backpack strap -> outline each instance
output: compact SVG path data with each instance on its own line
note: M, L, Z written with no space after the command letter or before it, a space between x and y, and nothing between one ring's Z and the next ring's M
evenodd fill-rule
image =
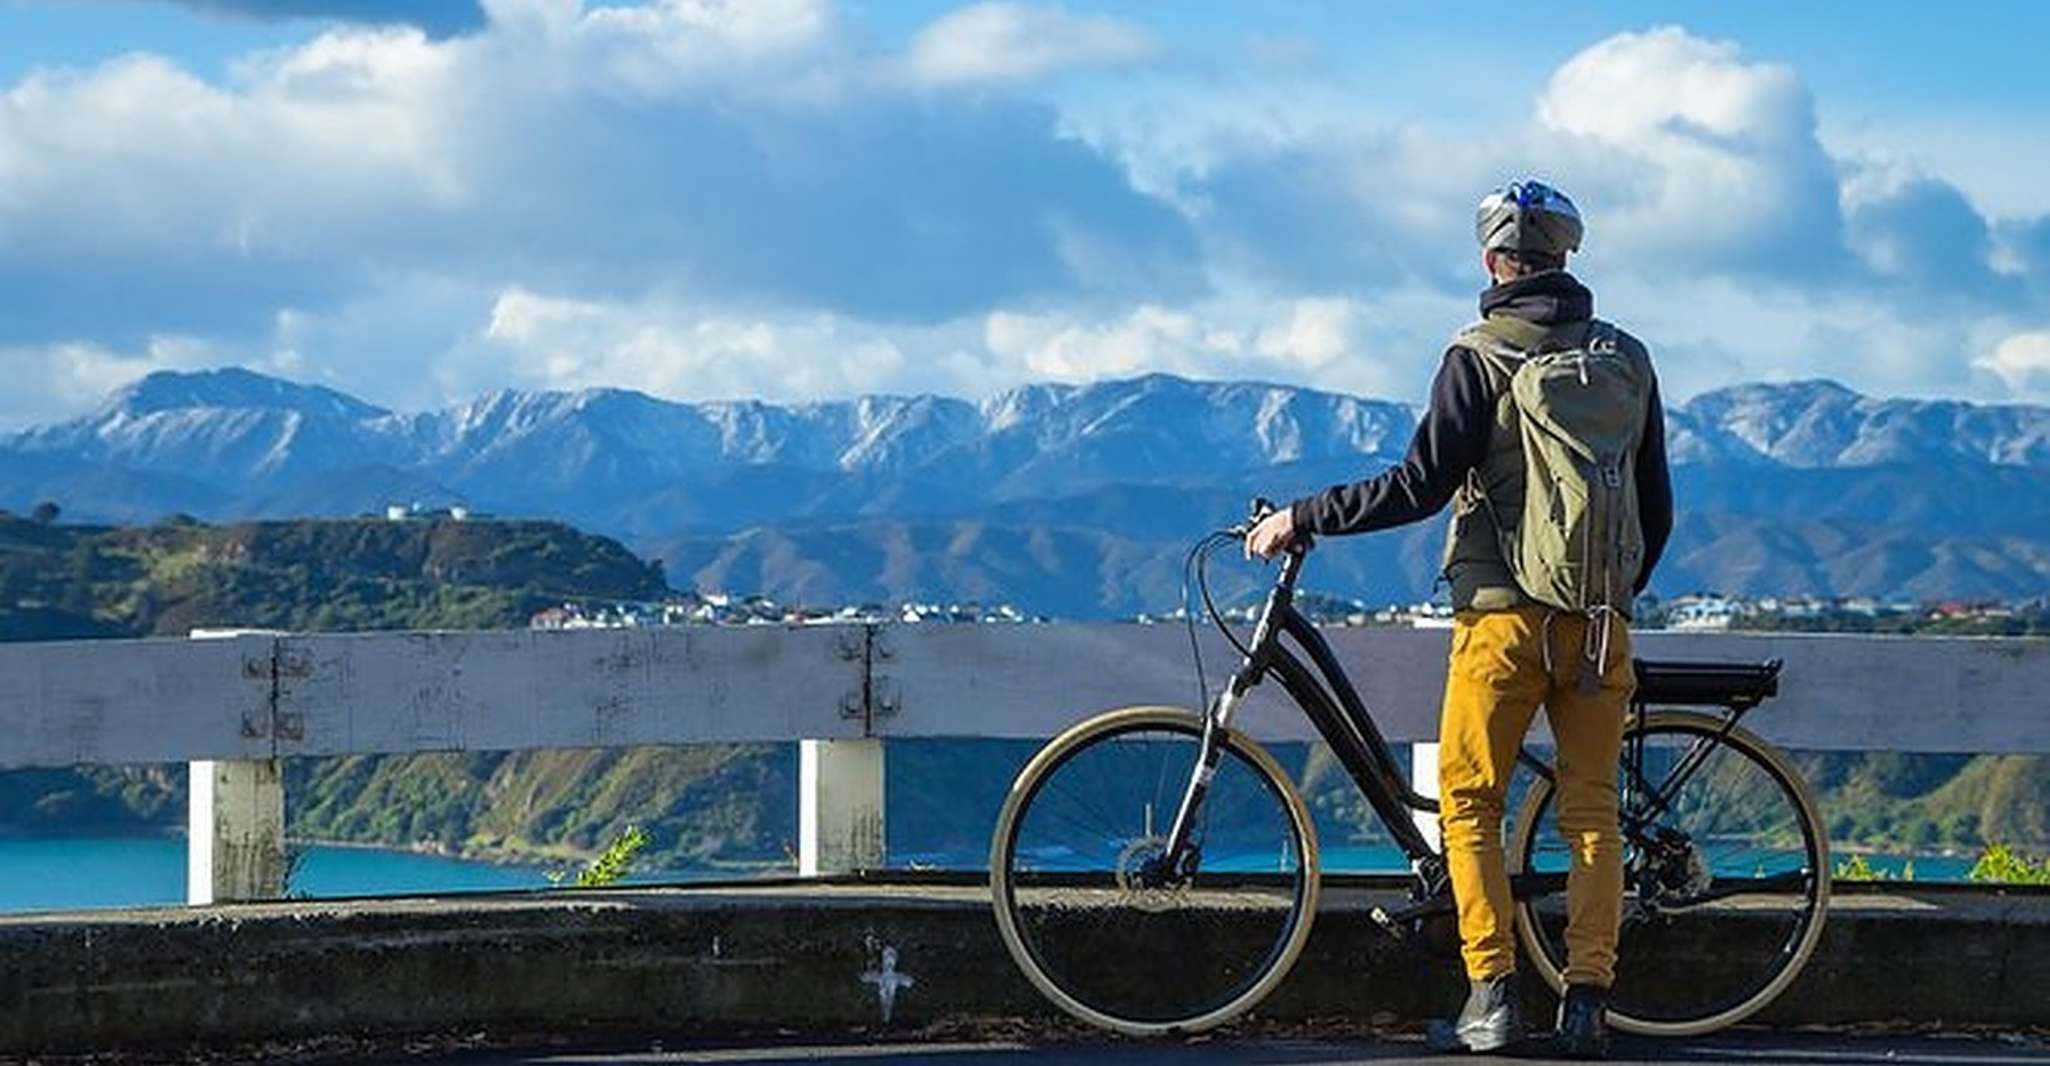
M1511 394L1511 380L1527 354L1527 350L1495 325L1498 321L1528 325L1519 319L1483 319L1460 330L1450 343L1473 352L1479 365L1483 381L1495 409L1494 420L1518 417ZM1506 557L1515 549L1506 537L1507 528L1488 491L1479 465L1468 468L1458 492L1467 506L1484 510L1497 541L1498 549Z
M1451 346L1465 348L1474 353L1480 365L1484 383L1492 397L1499 401L1508 395L1510 380L1526 356L1528 349L1493 326L1491 319L1468 325L1454 336Z
M1556 327L1549 327L1507 314L1497 314L1470 326L1460 334L1462 340L1484 338L1499 348L1510 350L1519 355L1578 349L1600 352L1615 349L1619 332L1613 324L1597 318Z
M1507 349L1520 356L1534 353L1540 350L1553 331L1544 326L1508 314L1499 314L1485 318L1469 328L1465 333L1484 337L1498 349Z

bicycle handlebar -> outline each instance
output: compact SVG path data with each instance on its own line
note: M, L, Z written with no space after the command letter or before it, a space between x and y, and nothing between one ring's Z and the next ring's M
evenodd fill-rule
M1200 593L1202 608L1218 631L1249 662L1254 654L1233 632L1211 598L1207 574L1208 559L1212 550L1226 542L1244 542L1258 523L1279 509L1265 497L1256 497L1250 502L1246 521L1213 532L1199 540L1191 549L1185 563L1183 586L1184 617L1197 673L1199 693L1207 707L1209 700L1200 647L1196 640L1197 617L1189 598L1192 577L1195 591ZM1282 565L1276 579L1276 596L1290 598L1314 539L1307 531L1297 533L1283 553ZM1260 632L1265 630L1265 614Z
M1272 501L1264 497L1254 497L1248 506L1248 518L1243 522L1217 531L1235 540L1243 542L1258 523L1274 513L1279 509ZM1285 551L1298 556L1307 554L1313 546L1314 539L1308 531L1297 531Z

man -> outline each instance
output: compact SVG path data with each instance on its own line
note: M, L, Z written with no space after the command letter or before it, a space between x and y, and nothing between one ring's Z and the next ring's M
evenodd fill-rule
M1634 674L1626 623L1630 600L1643 589L1670 533L1672 505L1660 404L1649 360L1641 343L1593 317L1591 292L1565 270L1567 256L1578 249L1584 227L1570 199L1541 183L1526 180L1491 193L1478 208L1477 232L1491 285L1479 298L1484 321L1457 336L1436 375L1430 402L1403 463L1368 481L1326 489L1266 518L1249 534L1247 552L1266 557L1286 548L1301 530L1327 535L1374 531L1422 520L1456 503L1445 561L1455 618L1440 738L1441 826L1471 992L1459 1016L1432 1029L1434 1047L1487 1052L1520 1040L1511 897L1500 838L1507 787L1523 737L1542 703L1558 744L1559 826L1570 852L1567 990L1556 1022L1562 1051L1587 1058L1606 1054L1604 1011L1613 977L1622 891L1622 853L1614 777ZM1620 425L1627 435L1608 434L1617 459L1597 470L1534 475L1531 461L1562 456L1525 422L1560 427L1544 406L1549 387L1565 409L1581 405L1565 427ZM1593 531L1610 533L1610 549L1580 560ZM1595 564L1609 572L1606 594L1581 573ZM1553 481L1584 476L1593 488L1567 493ZM1623 524L1634 496L1635 528Z

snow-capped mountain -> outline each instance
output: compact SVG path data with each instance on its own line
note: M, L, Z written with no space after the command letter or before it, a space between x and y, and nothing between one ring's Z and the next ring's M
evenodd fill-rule
M936 396L868 396L845 402L787 405L752 402L676 403L629 391L497 392L433 413L395 414L323 388L293 384L238 369L194 374L157 373L125 389L86 417L0 438L0 452L79 460L200 480L232 494L304 490L344 472L376 467L405 472L486 507L578 513L639 505L651 495L723 485L779 472L794 482L906 479L955 496L1001 499L1125 482L1213 478L1219 473L1300 461L1344 460L1384 454L1403 445L1415 416L1404 406L1279 386L1198 383L1161 375L1088 386L1032 385L1008 391L980 405ZM790 497L797 514L808 492Z
M1806 381L1779 385L1745 384L1703 394L1682 407L1675 420L1697 437L1704 452L1698 459L1759 460L1800 468L1867 467L1901 463L1950 462L2029 467L2050 466L2050 409L2018 405L1988 406L1960 402L1869 398L1830 381Z
M673 580L845 599L957 594L998 595L1067 613L1148 608L1167 585L1178 544L1237 513L1255 492L1279 498L1370 474L1402 454L1418 413L1402 404L1277 385L1191 381L1161 374L1086 385L1028 384L978 403L936 396L869 396L831 404L677 403L630 391L496 392L439 411L394 413L331 390L239 370L155 374L120 390L87 416L0 437L0 506L19 509L54 498L74 517L146 522L175 511L211 518L363 513L392 502L465 503L487 511L558 516L664 556ZM1742 385L1702 395L1667 414L1683 520L1660 589L2017 596L2050 588L2050 408L1868 398L1831 382ZM1428 592L1435 525L1327 554L1327 582L1370 596Z
M297 470L333 470L387 461L386 435L375 428L395 416L331 389L297 384L236 368L196 373L155 373L114 392L95 412L77 420L31 429L0 441L7 451L109 464L135 471L174 474L216 483L231 491L287 476Z

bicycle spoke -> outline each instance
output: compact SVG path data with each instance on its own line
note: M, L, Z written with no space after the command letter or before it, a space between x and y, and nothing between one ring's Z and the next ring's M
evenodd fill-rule
M1676 1032L1697 1024L1720 1024L1765 1002L1803 958L1820 926L1822 885L1816 869L1820 830L1791 784L1712 719L1696 715L1654 715L1650 726L1632 724L1618 786L1625 830L1627 895L1612 1008L1622 1024ZM1541 785L1535 805L1523 815L1516 877L1525 879L1524 919L1526 943L1555 974L1565 966L1564 895L1544 889L1562 884L1569 856L1549 845L1556 832L1555 791ZM1686 983L1637 976L1649 958L1688 970Z
M1074 1003L1135 1024L1162 1024L1216 1012L1252 994L1298 946L1307 928L1311 873L1285 793L1258 767L1227 745L1192 829L1204 850L1193 870L1172 873L1157 861L1200 752L1199 724L1178 715L1164 716L1171 726L1140 715L1129 729L1083 742L1043 772L1012 819L1005 851L1008 890L999 893L1013 952L1023 967ZM1232 911L1231 922L1218 923L1219 910Z

